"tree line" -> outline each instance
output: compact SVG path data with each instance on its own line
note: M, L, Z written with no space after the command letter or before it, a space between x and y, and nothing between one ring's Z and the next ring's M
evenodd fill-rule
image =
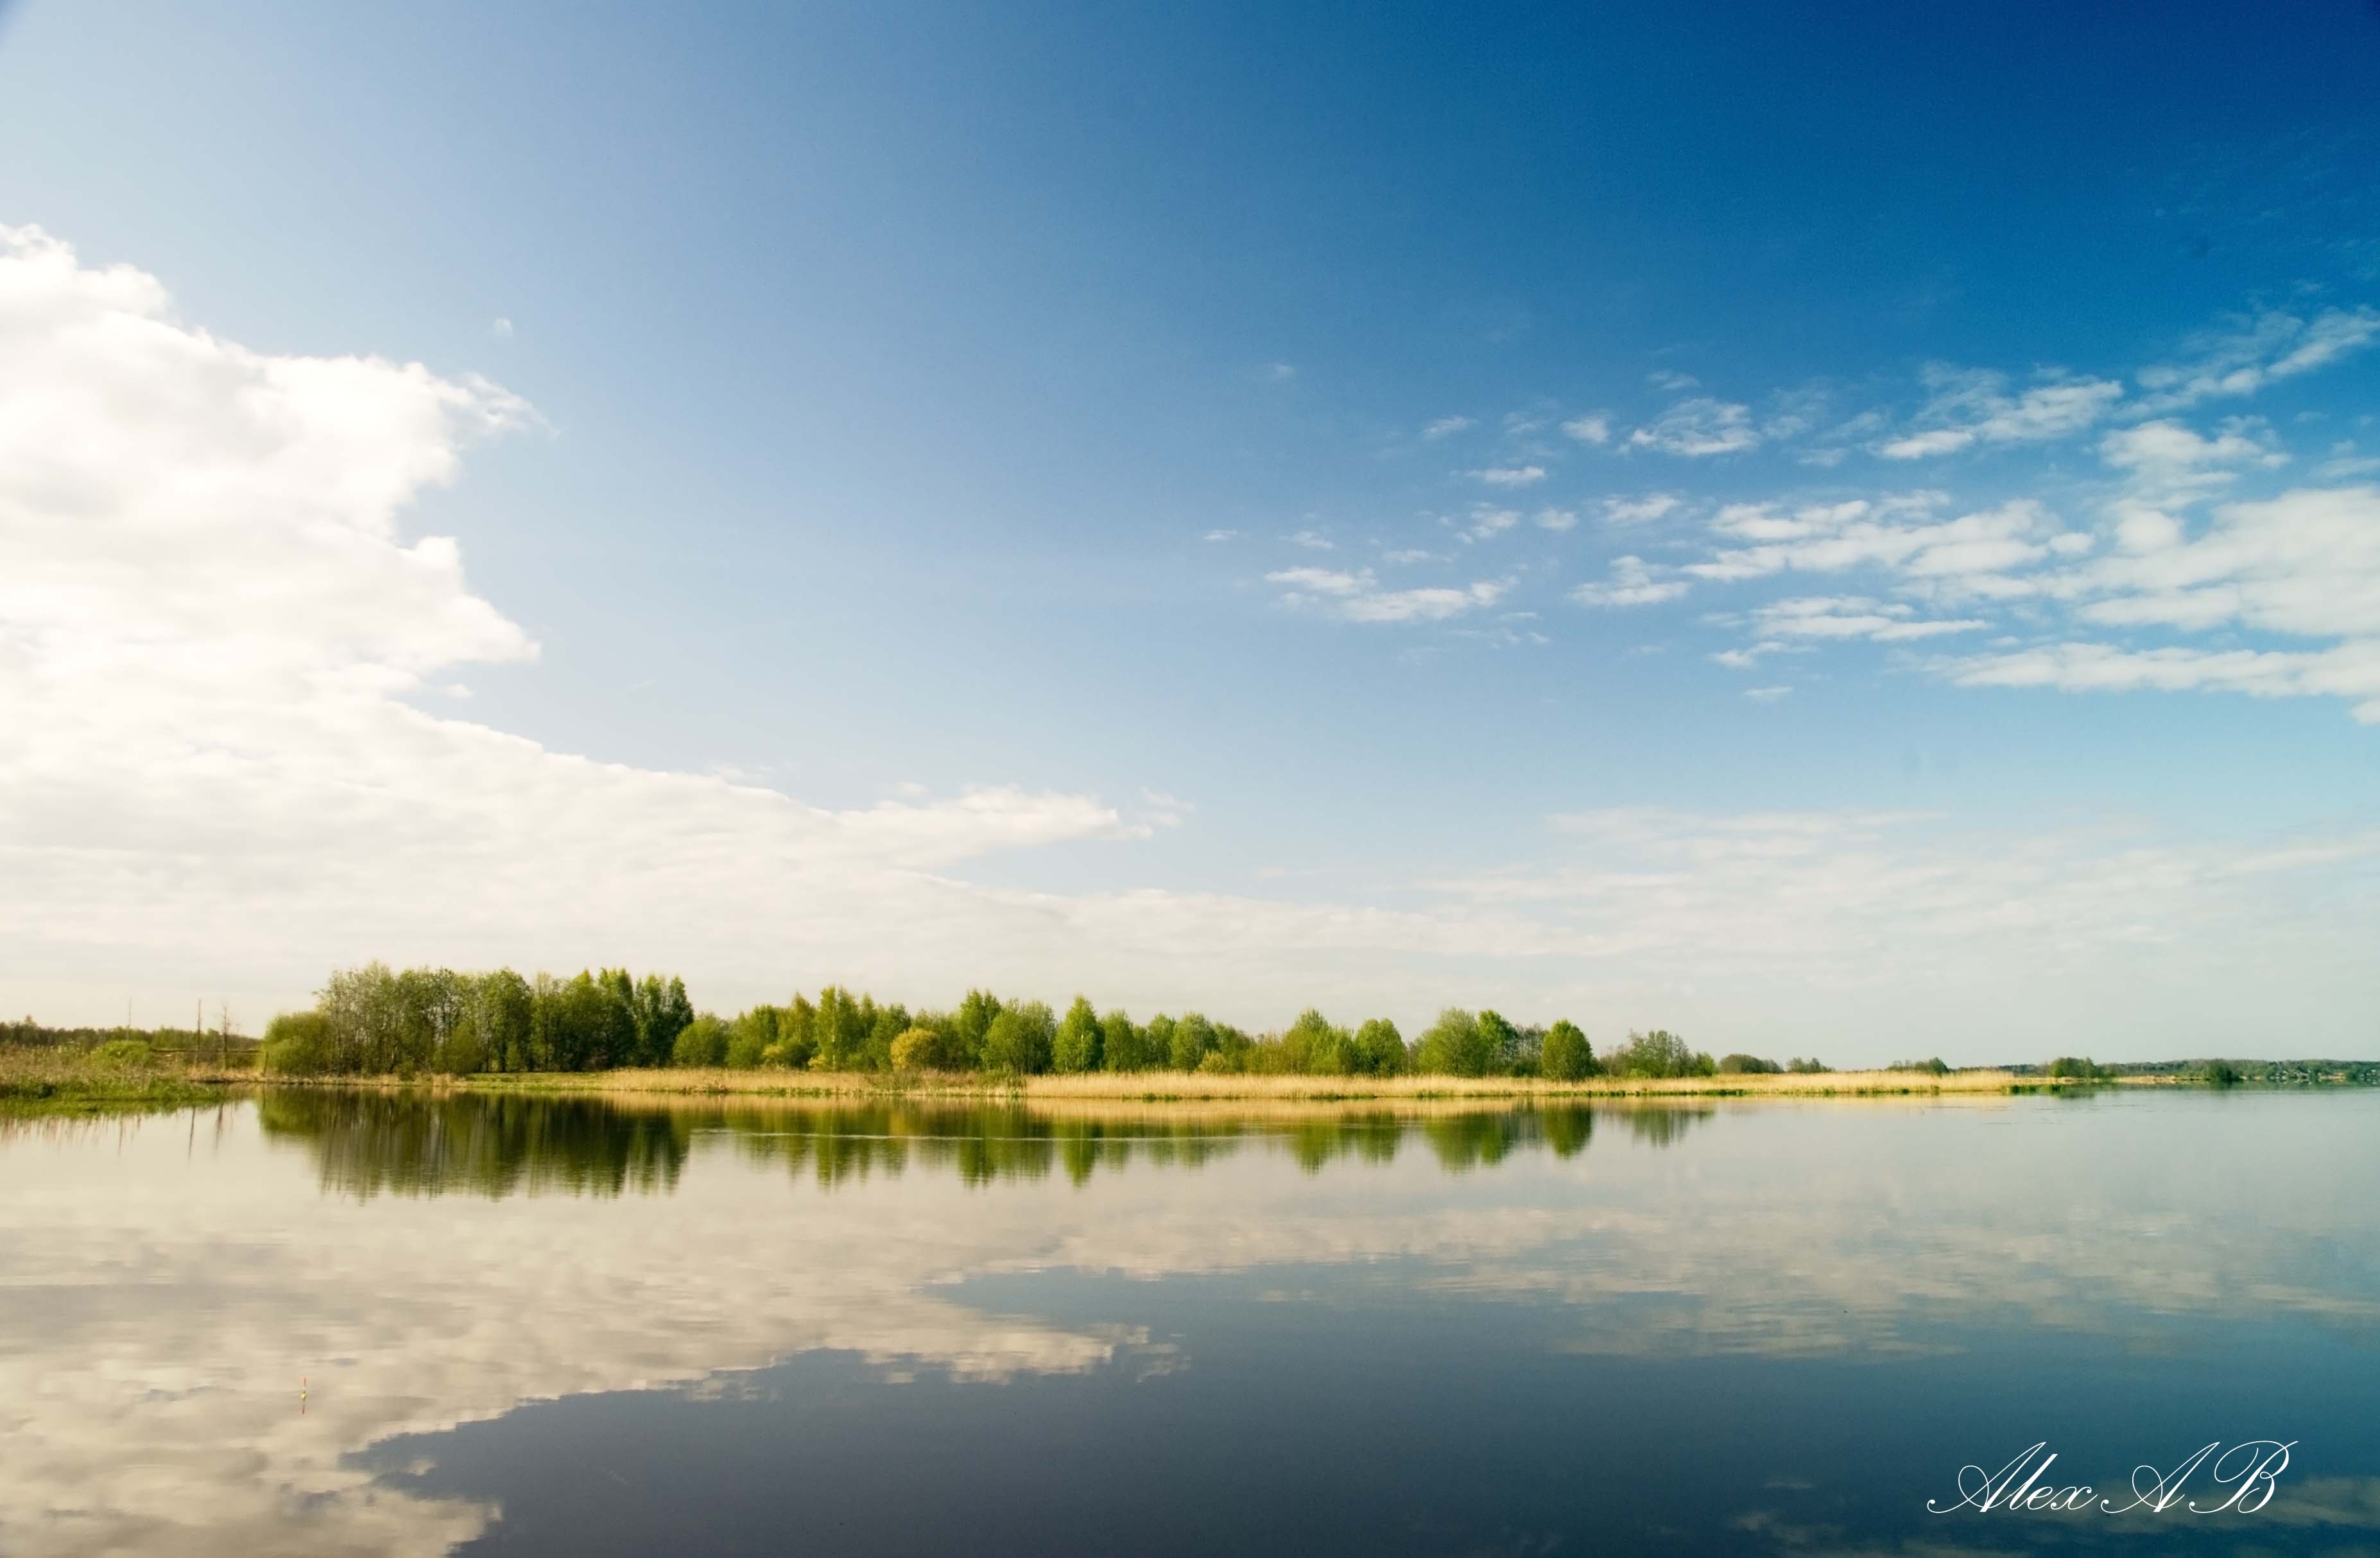
M915 1009L835 986L724 1017L695 1011L681 979L606 968L570 977L391 968L378 962L333 973L310 1009L276 1016L264 1035L263 1066L284 1074L447 1075L664 1067L1024 1075L1151 1071L1367 1077L1423 1074L1575 1080L1598 1076L1657 1079L1785 1068L1742 1053L1715 1061L1667 1029L1633 1034L1599 1055L1582 1029L1566 1018L1541 1026L1512 1022L1496 1011L1450 1007L1411 1040L1385 1016L1345 1027L1309 1008L1280 1031L1254 1034L1196 1012L1136 1019L1078 995L1062 1015L1043 1001L1006 999L975 989L950 1009ZM1815 1061L1794 1061L1792 1069L1824 1069Z

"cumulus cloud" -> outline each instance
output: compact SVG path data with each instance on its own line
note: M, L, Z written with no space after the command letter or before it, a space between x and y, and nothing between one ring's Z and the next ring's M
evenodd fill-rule
M497 386L379 359L268 357L176 323L156 281L129 268L86 267L59 241L25 228L0 235L0 723L13 733L0 755L0 939L39 975L26 998L69 1005L95 982L121 996L133 967L186 985L195 970L235 966L275 999L309 990L327 964L375 955L556 966L625 949L699 973L813 935L830 962L857 954L886 915L978 915L936 873L990 851L1135 834L1140 826L1090 797L994 785L943 798L833 811L714 777L606 764L415 707L408 699L460 667L534 659L531 636L468 586L455 539L404 536L399 522L419 494L455 479L468 444L530 421L529 408ZM738 903L723 933L711 905Z
M1425 440L1435 441L1469 429L1475 425L1475 420L1467 416L1454 415L1438 419L1426 425L1421 432Z
M1577 442L1598 446L1608 444L1611 436L1610 418L1605 413L1591 413L1566 420L1561 424L1562 432Z
M1550 506L1539 510L1533 517L1535 523L1541 529L1559 533L1573 529L1578 523L1578 515L1572 511Z
M1517 488L1534 485L1544 481L1547 473L1543 466L1530 465L1493 467L1474 470L1471 475L1488 485L1505 488Z
M1628 439L1630 446L1690 457L1705 457L1742 452L1756 446L1762 441L1747 406L1704 396L1679 402L1650 424L1635 429Z

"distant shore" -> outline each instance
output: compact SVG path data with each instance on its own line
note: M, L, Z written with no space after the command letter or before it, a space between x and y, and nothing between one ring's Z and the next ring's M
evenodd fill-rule
M1523 1077L1260 1075L1203 1071L1003 1076L974 1072L825 1072L776 1068L679 1068L559 1072L284 1077L261 1071L251 1056L228 1059L164 1054L129 1064L91 1052L0 1048L0 1107L18 1113L183 1107L219 1101L260 1087L650 1101L994 1102L1080 1109L1111 1105L1248 1103L1384 1106L1645 1101L1966 1097L2085 1092L2105 1087L2216 1087L2198 1071L2176 1069L2113 1076L2051 1076L2032 1068L1889 1069L1655 1078L1603 1076L1560 1081ZM2356 1077L2315 1074L2307 1081L2352 1086Z

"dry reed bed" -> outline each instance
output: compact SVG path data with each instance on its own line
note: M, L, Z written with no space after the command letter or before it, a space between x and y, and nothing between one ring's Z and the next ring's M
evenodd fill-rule
M1002 1078L972 1074L901 1075L690 1069L472 1077L460 1084L473 1089L589 1091L610 1095L688 1096L789 1099L1017 1100L1038 1107L1066 1103L1166 1103L1270 1102L1338 1104L1468 1103L1734 1098L1930 1097L1950 1095L2004 1095L2014 1089L2065 1087L2067 1081L2017 1077L2002 1070L1958 1072L1937 1077L1924 1073L1882 1071L1734 1076L1670 1079L1595 1077L1569 1083L1530 1078L1468 1078L1441 1076L1368 1077L1177 1073L1098 1074Z

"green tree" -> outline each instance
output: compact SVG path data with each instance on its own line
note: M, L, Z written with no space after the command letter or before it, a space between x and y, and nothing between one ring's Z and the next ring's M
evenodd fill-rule
M1102 1040L1102 1065L1106 1070L1119 1073L1142 1071L1149 1068L1153 1062L1146 1032L1134 1025L1126 1012L1120 1008L1110 1011L1100 1018Z
M1077 994L1055 1031L1051 1055L1052 1068L1060 1073L1077 1074L1099 1069L1102 1062L1104 1035L1095 1010L1087 998Z
M763 1004L741 1013L727 1025L727 1036L722 1064L733 1069L754 1069L763 1065L766 1054L780 1044L782 1008Z
M1616 1075L1650 1079L1671 1078L1715 1075L1716 1065L1708 1054L1693 1051L1683 1040L1667 1030L1657 1029L1645 1034L1632 1031L1626 1043L1617 1047L1608 1058L1606 1069Z
M528 980L508 967L476 980L472 998L472 1015L491 1070L516 1072L533 1069L535 1065L531 1045L534 997Z
M1354 1035L1354 1048L1360 1071L1371 1076L1392 1076L1401 1074L1407 1069L1410 1057L1402 1037L1393 1022L1384 1018L1366 1019Z
M1574 1081L1593 1074L1595 1062L1592 1048L1584 1031L1565 1017L1558 1020L1547 1030L1540 1052L1540 1072L1546 1078L1560 1081Z
M671 1064L676 1037L696 1019L683 980L674 976L664 981L656 974L648 974L632 988L629 1002L634 1030L635 1065L658 1067Z
M1160 1012L1142 1029L1143 1044L1149 1069L1168 1069L1173 1066L1173 1047L1177 1027L1176 1019Z
M1216 1048L1217 1035L1214 1026L1202 1015L1189 1012L1172 1025L1169 1059L1171 1069L1182 1072L1191 1072L1198 1069L1207 1055Z
M1416 1041L1414 1070L1474 1077L1486 1075L1493 1059L1492 1041L1482 1030L1477 1016L1463 1008L1448 1007Z
M1524 1049L1521 1032L1500 1014L1491 1009L1484 1009L1477 1014L1478 1042L1483 1063L1482 1074L1513 1075L1523 1067Z
M786 1006L778 1010L774 1044L778 1053L772 1064L796 1069L808 1067L817 1052L816 1025L816 1008L805 994L796 991Z
M862 1049L868 1034L858 1004L844 987L831 985L820 992L811 1026L814 1047L808 1065L811 1069L836 1072L858 1069L862 1057Z
M1049 1005L1039 1002L1004 1004L985 1032L982 1065L986 1070L1020 1075L1039 1074L1049 1068L1056 1025Z
M1352 1075L1356 1069L1356 1051L1353 1037L1344 1028L1330 1023L1318 1009L1308 1008L1298 1016L1281 1036L1280 1047L1281 1069L1291 1074L1319 1075Z
M968 1065L982 1065L985 1041L992 1022L1002 1011L1002 1003L988 990L969 989L953 1016L953 1029Z
M1719 1075L1755 1075L1780 1074L1783 1068L1777 1063L1743 1053L1731 1053L1719 1058L1717 1068Z

